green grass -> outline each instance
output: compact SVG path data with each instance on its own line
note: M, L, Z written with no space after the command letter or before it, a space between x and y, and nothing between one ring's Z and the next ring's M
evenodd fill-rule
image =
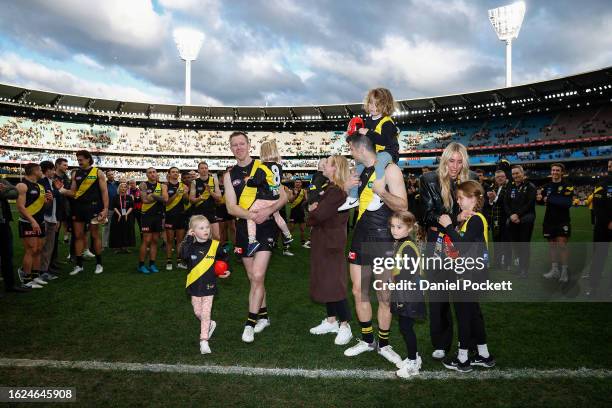
M333 345L333 336L311 336L307 330L324 318L325 308L309 300L309 252L295 244L295 258L274 255L266 279L271 327L256 337L255 344L244 344L240 338L247 310L248 283L243 267L233 260L232 276L220 283L220 293L215 299L212 316L219 324L210 344L214 354L201 356L198 348L199 326L184 291L185 271L177 270L146 276L135 273L137 255L116 255L107 250L104 254L105 272L94 276L92 261L86 262L85 272L73 277L66 276L71 265L64 265L62 277L41 290L25 295L9 294L0 300L0 357L67 360L240 365L247 366L351 369L366 368L390 370L390 365L373 352L350 360L342 355L343 348ZM283 406L291 402L297 405L345 405L350 400L362 402L364 406L391 405L398 394L408 405L412 399L426 405L457 402L473 405L495 404L513 406L536 405L597 405L610 400L609 381L591 379L535 380L447 381L402 383L395 381L327 380L176 374L114 373L61 369L27 369L1 368L0 385L72 385L78 388L80 402L90 405L145 405L147 398L159 405L212 405L235 406L250 405ZM489 345L501 368L612 368L612 328L609 324L612 303L483 303ZM573 241L591 240L588 209L572 209ZM427 322L415 326L425 370L442 369L429 356L431 352ZM396 322L392 327L391 342L401 355L406 353ZM546 264L546 253L533 254L534 262ZM533 240L541 240L541 226L537 225ZM17 243L15 261L18 266L22 250ZM67 247L61 244L61 259L65 258ZM353 333L357 333L357 325L353 322Z

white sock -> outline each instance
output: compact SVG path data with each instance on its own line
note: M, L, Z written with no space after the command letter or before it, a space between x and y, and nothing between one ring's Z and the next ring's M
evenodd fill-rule
M477 345L477 347L479 355L485 358L487 358L490 356L489 353L488 349L487 344L482 344L484 345Z
M565 273L567 273L567 270L568 266L566 265L562 265L562 271Z
M462 363L466 362L468 359L468 350L466 349L459 349L458 352L458 360Z
M554 271L558 271L558 263L554 262L552 264L552 270Z

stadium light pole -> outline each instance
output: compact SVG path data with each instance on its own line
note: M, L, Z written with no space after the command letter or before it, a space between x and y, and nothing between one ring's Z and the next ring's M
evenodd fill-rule
M517 38L523 21L526 9L526 5L523 1L519 1L510 5L488 10L489 18L497 34L498 38L506 43L506 87L510 87L512 82L511 76L512 62L511 56L512 50L512 40Z
M204 35L202 32L188 28L179 28L173 31L174 40L178 50L181 59L185 61L185 105L191 105L191 62L196 60L204 39Z

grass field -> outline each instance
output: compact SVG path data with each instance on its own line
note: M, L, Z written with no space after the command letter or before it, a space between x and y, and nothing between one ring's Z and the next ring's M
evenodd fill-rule
M64 265L62 278L33 293L20 295L9 294L0 300L0 358L148 363L325 369L349 369L392 370L392 366L374 352L349 359L343 356L343 348L333 345L333 336L312 336L307 331L324 317L324 307L311 302L308 295L309 273L309 252L295 244L296 257L273 256L266 282L272 326L256 337L254 344L244 344L240 338L247 310L248 281L241 265L234 261L231 278L222 282L213 309L213 318L219 323L210 344L214 354L201 356L198 347L199 325L184 290L185 271L177 270L146 276L136 273L136 255L115 255L108 249L104 254L105 273L94 276L92 260L86 262L85 272L73 277L66 275L72 265ZM210 374L192 374L104 371L58 368L30 368L0 367L0 386L76 386L79 404L90 406L128 405L157 406L193 405L208 406L392 406L396 405L541 406L609 406L612 402L612 378L568 378L463 380L391 380L277 377ZM551 369L612 369L612 328L610 322L612 303L567 303L483 303L490 349L497 359L497 370L520 368ZM444 370L441 364L432 360L427 321L416 326L424 371ZM588 209L572 209L573 241L587 241L591 239ZM405 357L404 345L395 322L391 334L391 345ZM534 263L546 264L546 252L532 255ZM541 240L541 212L533 240ZM19 266L22 250L17 243L15 262ZM525 285L541 281L538 276L533 276ZM61 256L65 258L67 247L61 244ZM576 262L589 259L586 252ZM353 321L353 334L357 334L357 324ZM496 271L500 280L506 274Z

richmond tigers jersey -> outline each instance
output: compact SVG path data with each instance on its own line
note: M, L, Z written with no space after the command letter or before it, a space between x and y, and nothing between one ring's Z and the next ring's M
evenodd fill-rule
M79 196L74 198L77 202L88 203L101 203L102 201L101 191L99 186L98 173L99 170L94 167L86 169L78 168L75 172L75 178L77 189L77 193ZM91 185L81 194L79 194L79 190L84 182L91 183ZM95 174L91 174L93 169L96 169Z
M37 223L41 224L44 220L44 201L45 191L44 187L40 184L36 182L32 182L24 178L22 182L24 184L27 186L25 207L27 212L35 219ZM27 222L27 220L20 216L20 221L24 221Z
M373 184L376 179L375 171L375 167L373 166L363 170L360 176L360 180L358 190L360 202L358 209L358 223L363 223L363 226L369 229L381 229L388 228L388 221L393 212L391 210L384 202L381 208L375 211L368 211L366 210L374 195L372 188Z

